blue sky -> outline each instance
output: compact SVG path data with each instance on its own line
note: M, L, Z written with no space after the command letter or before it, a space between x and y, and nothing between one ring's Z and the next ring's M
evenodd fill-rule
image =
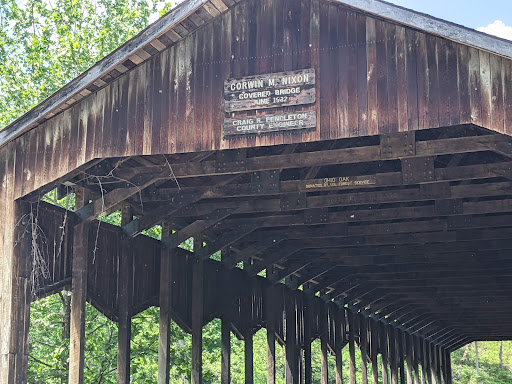
M491 33L495 30L510 33L508 38L512 40L512 0L489 0L485 1L479 0L388 0L389 2L443 19L475 29L488 26L500 20L503 24L499 23L495 24L495 28L487 31L487 33Z

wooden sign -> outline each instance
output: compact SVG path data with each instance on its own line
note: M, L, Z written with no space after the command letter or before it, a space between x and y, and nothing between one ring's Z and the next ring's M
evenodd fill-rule
M319 190L323 189L336 188L347 186L359 186L372 185L376 184L376 179L375 175L369 175L365 176L347 176L326 178L313 180L309 181L305 181L301 189L305 191L312 190Z
M308 111L292 112L268 115L254 116L235 118L225 119L224 126L224 135L228 136L231 135L258 134L269 132L306 129L311 128L316 128L317 121L315 109Z
M316 102L315 73L314 69L302 70L253 76L237 79L229 79L225 81L224 88L225 111L229 112L260 109L309 104Z

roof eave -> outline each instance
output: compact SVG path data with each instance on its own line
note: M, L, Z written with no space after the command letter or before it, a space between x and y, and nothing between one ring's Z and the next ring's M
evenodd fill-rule
M68 101L75 95L83 90L99 78L114 69L118 64L123 62L144 46L168 30L188 17L206 3L209 0L190 0L180 4L172 11L168 13L142 31L136 36L128 41L110 54L98 62L88 70L64 86L42 102L0 131L0 147L1 147L30 130L32 126L36 124L38 120L52 111L55 107Z
M330 0L330 1L348 6L364 13L366 13L401 24L408 27L442 37L480 49L512 59L512 42L508 40L497 37L469 28L428 15L405 8L380 0Z

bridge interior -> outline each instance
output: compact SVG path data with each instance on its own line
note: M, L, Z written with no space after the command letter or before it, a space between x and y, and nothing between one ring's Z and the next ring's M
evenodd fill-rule
M329 351L337 356L341 381L341 349L348 344L351 352L350 366L355 379L354 347L361 348L364 368L369 363L375 376L379 354L387 367L384 382L401 382L416 375L437 383L451 383L450 352L474 340L500 340L512 338L509 321L511 317L510 254L512 227L511 172L512 138L471 125L308 143L185 154L99 159L58 181L60 191L76 192L77 210L73 213L38 202L45 189L24 198L37 211L47 238L67 238L65 249L47 262L52 273L40 288L40 297L67 287L88 293L84 297L107 316L120 323L120 368L129 361L129 327L130 317L152 305L161 307L159 362L162 381L169 374L168 345L168 324L171 319L193 335L193 374L201 382L201 328L215 317L222 318L224 332L234 331L252 349L252 335L261 327L267 328L269 347L278 340L286 345L288 383L311 382L311 360L311 341L320 337L325 357ZM122 227L98 223L99 213L122 210ZM141 232L161 224L162 240L150 239ZM252 382L252 353L246 356L246 382ZM193 236L195 245L192 253L178 245ZM269 352L269 383L275 373ZM68 225L61 225L69 214Z

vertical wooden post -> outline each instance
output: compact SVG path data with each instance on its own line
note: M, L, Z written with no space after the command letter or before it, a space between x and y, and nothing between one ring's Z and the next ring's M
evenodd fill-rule
M367 319L361 314L359 318L360 322L360 330L361 352L361 356L362 384L368 384L367 359L367 342L368 344L367 335Z
M398 384L399 379L398 378L398 363L397 352L398 354L397 347L397 331L392 326L388 326L389 333L390 351L390 364L391 380L391 384Z
M430 344L430 358L431 376L433 383L434 384L442 384L438 382L437 369L437 367L436 348L434 344Z
M433 345L434 365L434 373L436 384L441 384L442 382L440 370L440 366L439 355L438 347L435 345Z
M336 316L335 323L336 327L335 332L335 348L336 370L336 384L343 384L342 369L343 365L342 358L342 350L344 339L345 330L344 323L344 307L336 307Z
M88 226L84 222L74 226L73 247L72 278L72 294L70 324L69 384L83 384L84 380L84 366L85 332L86 302L87 286L88 252L89 245L88 242Z
M420 378L419 363L421 355L421 351L419 347L419 339L412 335L410 336L411 340L413 353L413 361L414 379L414 383L416 384L420 384Z
M328 378L328 359L327 348L328 340L329 318L328 313L327 306L323 305L321 312L321 333L320 337L321 347L321 384L328 384L329 379Z
M382 356L382 365L381 369L382 373L382 384L389 384L389 356L390 352L389 347L390 341L389 341L387 325L381 324L380 329L380 336Z
M427 384L427 375L428 377L427 370L427 355L426 340L421 338L420 339L420 347L422 352L421 363L422 376L421 377L421 384Z
M203 315L203 306L204 294L203 290L204 264L202 261L197 261L193 264L192 271L192 293L193 291L191 312L192 316L191 320L192 324L192 360L191 383L194 384L202 384L202 337ZM198 236L194 238L194 252L198 252L202 247L202 236Z
M400 384L405 384L406 382L405 364L404 357L405 352L404 339L404 335L402 331L397 329L396 328L397 334L398 346L398 350L399 370Z
M275 352L275 331L273 326L267 328L267 384L275 384L276 375Z
M372 378L373 384L378 384L378 357L379 335L379 324L375 321L370 320L371 340L371 352L370 357L371 355L372 371Z
M442 360L441 347L437 346L436 347L436 351L437 371L437 380L439 384L443 383L442 370Z
M230 369L231 365L231 323L228 315L230 312L229 307L224 304L224 312L221 319L221 384L231 384L231 373ZM229 248L221 249L221 259L223 262L230 258L230 252ZM226 296L229 288L225 279L226 284L224 294L224 303L229 303L229 300L226 300Z
M158 384L168 384L170 379L170 362L171 322L172 285L172 254L175 251L164 247L161 252L160 273L160 287L159 304L160 308L159 321L159 334L158 357ZM171 231L168 223L163 223L162 228L162 238L168 237Z
M244 335L244 345L245 367L245 384L253 384L254 380L253 352L253 337L252 333Z
M447 384L448 379L447 378L447 374L446 357L446 353L444 349L445 348L440 348L440 352L441 368L443 383L446 384Z
M349 382L351 384L356 384L356 371L355 350L355 346L354 323L354 314L349 310L347 313L349 332L349 367L350 371Z
M286 375L286 384L298 384L299 377L298 372L298 364L296 334L297 330L296 321L296 307L295 298L292 294L288 294L286 300Z
M276 378L276 366L275 343L276 336L275 331L275 321L278 309L275 304L276 298L273 290L269 293L267 293L267 351L267 384L275 384ZM267 276L270 276L272 273L272 267L267 269ZM281 317L282 319L282 313L280 313Z
M32 230L34 230L34 225L32 221L30 204L23 202L16 202L14 217L15 218L13 259L12 272L12 277L13 281L12 288L13 297L12 304L12 309L10 314L12 327L11 328L11 338L10 343L11 347L10 362L9 360L7 383L12 384L27 384L29 345L30 308L32 297L30 278L32 270Z
M309 301L306 301L306 306L304 312L304 384L312 384L312 364L311 341L311 310L309 307Z
M223 318L221 321L221 384L230 384L231 382L230 370L231 354L231 335L230 324L227 319Z
M413 378L413 360L414 360L413 356L413 352L412 337L408 333L404 333L406 349L406 353L407 373L407 384L412 384L414 383Z
M450 351L446 350L445 352L446 356L445 360L446 366L446 370L447 374L446 379L446 384L452 384L452 372L451 359L451 355Z
M131 330L130 301L130 295L132 287L132 249L130 239L123 237L119 257L118 295L119 304L118 341L117 372L117 384L130 384L130 348ZM130 206L124 206L121 212L121 225L123 226L129 223L133 218Z
M432 373L431 354L431 350L430 343L426 340L424 340L424 353L425 373L425 378L426 384L433 384L432 379Z

